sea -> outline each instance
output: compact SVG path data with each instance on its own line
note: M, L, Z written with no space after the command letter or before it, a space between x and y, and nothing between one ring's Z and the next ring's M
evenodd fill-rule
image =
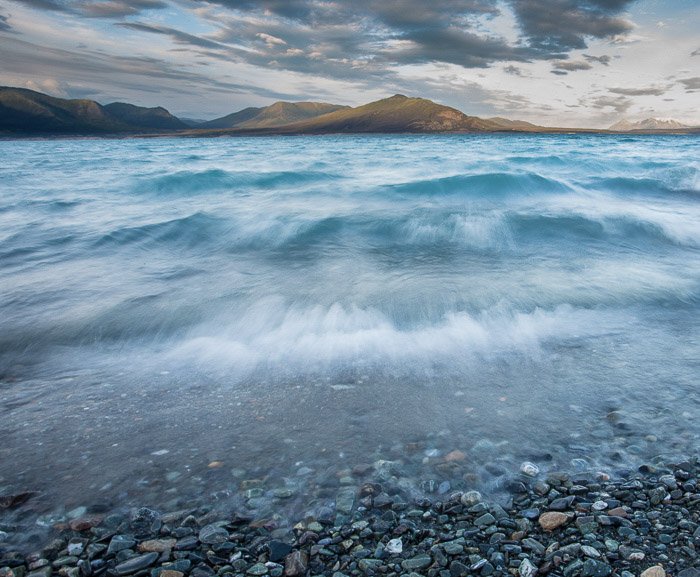
M106 513L145 505L164 512L199 504L289 522L332 509L338 490L378 479L400 498L438 498L452 491L474 489L504 500L524 473L544 476L553 471L613 477L698 453L700 429L700 139L692 136L512 135L346 135L309 137L5 140L0 148L0 496L27 494L26 503L0 511L0 520L41 528L93 511Z

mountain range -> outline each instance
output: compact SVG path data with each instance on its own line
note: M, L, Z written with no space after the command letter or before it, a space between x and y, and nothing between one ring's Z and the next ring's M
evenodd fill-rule
M181 130L189 127L162 107L146 108L124 103L114 103L103 106L92 100L82 99L66 100L23 88L0 87L0 131L28 133L71 133L78 134L132 132L137 131Z
M210 121L180 119L161 107L147 108L119 102L103 105L88 99L64 99L22 88L0 87L0 135L49 135L68 134L79 135L140 134L154 136L168 134L189 136L357 133L454 133L477 132L605 132L599 130L541 127L528 122L497 117L485 119L467 115L456 109L426 99L397 95L356 107L314 102L277 102L267 107L250 107ZM653 119L657 123L616 123L610 131L682 132L699 132L700 128L690 128L676 122Z
M672 130L689 128L690 127L672 119L648 118L646 119L634 122L626 120L621 120L609 127L609 130L614 131L654 130Z

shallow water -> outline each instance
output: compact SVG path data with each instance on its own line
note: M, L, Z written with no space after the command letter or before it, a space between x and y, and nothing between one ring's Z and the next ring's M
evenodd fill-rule
M173 507L195 496L253 510L287 508L292 516L332 501L342 470L381 459L398 461L405 491L432 491L431 481L497 493L524 459L542 467L616 473L663 455L682 456L696 452L700 430L700 163L700 140L694 137L522 136L377 136L0 142L0 437L0 494L38 490L26 514L55 513L81 505ZM241 479L265 478L263 498L249 502L237 492ZM294 497L276 503L273 491L289 487ZM456 449L466 457L446 466L443 456Z

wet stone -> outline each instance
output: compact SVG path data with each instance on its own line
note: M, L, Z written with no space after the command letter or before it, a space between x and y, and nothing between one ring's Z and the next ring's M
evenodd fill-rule
M415 571L423 569L431 565L432 563L432 558L428 555L419 555L409 559L404 560L401 564L405 571Z
M196 549L199 543L198 539L194 536L187 536L177 540L174 549L178 551L183 551Z
M355 505L355 489L348 487L339 491L335 499L335 508L337 512L346 515L352 513L353 506Z
M580 517L575 520L575 523L580 532L585 535L587 534L596 532L598 528L598 524L593 516L583 516L585 517Z
M496 519L493 515L489 513L485 513L476 519L473 523L477 526L487 526L492 525L496 523Z
M660 565L656 565L646 569L642 572L640 577L667 577L664 568Z
M212 544L221 543L228 540L229 536L228 531L224 528L217 524L209 524L202 528L199 533L199 541L206 544Z
M522 546L526 549L533 551L536 555L543 555L545 552L545 546L541 543L533 538L527 538L522 540Z
M308 566L308 556L306 552L298 550L294 550L285 558L284 569L284 575L287 577L297 577L305 574Z
M552 531L560 527L568 522L569 518L566 514L559 512L547 512L540 515L538 523L546 531Z
M582 577L606 577L611 574L612 568L608 564L588 558L584 561L581 574Z
M450 564L449 569L451 577L464 577L469 574L469 567L468 567L459 561L454 561Z
M526 558L527 559L523 559L518 568L518 574L522 577L533 577L537 572L537 568L530 560Z
M268 569L265 564L261 563L256 563L245 572L249 575L258 576L266 575L268 573Z
M111 540L107 550L107 554L115 554L122 550L129 549L133 548L136 544L135 540L125 535L115 535Z
M167 539L156 539L148 540L141 542L138 546L138 550L141 552L162 552L170 550L174 547L176 543L176 539L172 538Z
M40 569L36 571L34 571L28 574L27 577L51 577L52 573L52 571L51 567L47 566Z
M150 566L158 559L158 553L152 552L154 553L149 553L132 558L116 566L115 570L118 575L128 575L137 572Z
M288 554L292 551L292 546L288 544L278 540L273 540L268 544L269 554L269 560L273 562L283 561Z

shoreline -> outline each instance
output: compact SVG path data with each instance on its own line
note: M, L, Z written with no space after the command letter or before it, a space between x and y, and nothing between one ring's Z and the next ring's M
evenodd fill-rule
M149 577L206 577L232 575L300 577L306 575L415 575L430 577L500 576L529 577L548 574L563 577L700 576L700 495L698 458L662 466L643 465L626 479L610 480L605 474L559 473L538 474L537 466L524 462L516 481L510 484L510 503L502 506L481 496L476 490L408 499L399 494L388 494L378 481L339 489L333 510L287 524L273 518L257 519L235 511L226 514L206 506L169 512L140 507L125 514L85 514L68 522L55 524L44 543L11 544L23 533L0 532L0 577L118 577L130 575Z
M186 131L155 133L141 132L109 133L0 133L0 142L29 141L93 140L98 141L144 139L167 139L171 138L194 139L238 138L305 137L331 137L346 136L350 137L367 136L387 137L408 136L472 136L476 137L489 136L501 137L506 136L573 136L580 135L621 137L640 136L700 136L700 129L682 130L666 130L612 131L604 129L577 129L556 129L537 131L515 131L511 130L491 131L405 132L297 132L251 131L232 132L227 130L198 132L194 131Z

